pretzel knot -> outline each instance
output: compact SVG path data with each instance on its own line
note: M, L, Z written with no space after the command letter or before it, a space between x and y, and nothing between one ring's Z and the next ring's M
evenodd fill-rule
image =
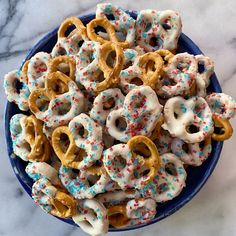
M95 166L90 167L84 171L77 171L78 173L74 174L73 169L63 166L62 165L59 171L62 183L67 190L77 199L83 199L87 198L90 199L94 197L98 194L106 191L106 186L110 181L110 179L104 168L99 166L100 167L93 167Z
M115 30L113 26L109 21L107 18L96 18L88 23L87 26L87 33L89 38L93 41L98 42L101 44L107 43L108 42L112 42L119 45L122 48L128 48L130 44L128 41L120 42L119 41L117 38ZM107 40L96 34L95 29L97 26L103 27L106 31L109 37L109 40Z
M164 202L170 200L179 195L185 185L185 182L187 175L182 162L179 158L172 153L166 153L162 155L161 156L161 160L162 164L160 168L159 169L158 173L153 180L148 184L143 187L140 191L142 195L146 198L151 198L155 200L157 202Z
M63 63L67 65L69 70L69 75L67 76L71 78L69 79L75 80L75 77L76 63L74 59L72 57L64 55L65 56L59 56L54 58L50 60L49 65L49 73L57 72L59 69L60 64Z
M229 119L235 116L236 110L236 100L232 97L226 94L222 93L212 93L207 96L206 95L206 100L213 114L220 117L225 119Z
M171 10L162 11L148 10L143 10L138 13L136 24L136 36L137 44L144 48L147 51L155 51L161 49L176 50L177 46L178 39L180 35L182 26L180 17L178 12L175 12Z
M110 135L118 140L123 141L121 142L126 142L132 137L139 134L142 135L150 135L155 126L158 119L161 113L162 107L159 103L158 99L155 92L148 86L141 86L131 90L125 97L124 104L123 108L116 110L111 111L107 118L106 126ZM127 125L123 128L116 122L117 120L122 122Z
M106 89L110 87L112 86L110 85L117 84L119 81L119 75L122 69L124 61L124 57L122 48L117 44L111 42L107 42L102 45L101 48L99 60L99 66L101 70L102 70L104 74L105 80L97 84L97 90L98 92ZM114 51L116 55L116 56L113 68L111 67L107 64L107 60L108 56L112 51Z
M80 46L79 45L80 42L86 41L88 40L86 30L86 28L80 20L76 17L69 17L62 22L58 31L58 38L57 42L52 51L52 56L54 57L67 54L68 55L72 55L76 54L79 50ZM75 28L67 37L65 34L66 32L73 24Z
M215 130L214 133L212 135L212 139L218 141L223 141L228 139L232 136L233 132L233 129L231 125L229 120L225 118L220 117L216 115L213 115L213 119L215 128L219 128L221 132L222 133L217 133Z
M166 98L172 97L178 95L184 95L188 94L191 87L195 81L197 74L197 62L194 56L187 53L179 53L181 54L177 54L170 58L165 67L164 70L165 73L162 74L162 77L158 86L157 94L162 97L168 97Z
M63 165L76 169L85 169L93 165L96 161L100 159L102 154L103 149L102 138L102 128L97 124L88 116L83 113L76 117L69 123L69 127L65 126L61 126L57 128L53 131L52 138L52 145L55 152L61 161ZM63 135L64 137L65 140L63 140ZM83 132L83 134L80 133Z
M154 143L148 138L145 136L139 135L133 137L129 140L127 144L131 151L133 156L136 158L138 158L140 166L146 166L149 172L141 178L137 180L136 184L134 184L135 187L140 188L145 185L152 181L153 179L156 175L161 164L161 162L159 154L157 149ZM139 155L135 153L135 148L138 144L142 144L147 147L150 152L150 156L148 157L144 157Z
M53 131L52 138L52 145L55 152L58 157L61 161L63 166L64 165L72 168L78 169L78 167L80 163L80 161L76 160L76 158L80 160L82 159L82 154L81 150L78 154L78 156L75 155L77 148L75 143L74 138L71 132L67 126L62 126L57 128ZM69 139L69 143L65 143L67 144L63 147L63 143L62 145L61 140L62 135L66 136Z
M130 200L125 204L120 204L112 206L111 206L107 209L109 222L112 226L116 228L120 228L126 226L136 225L148 222L149 221L155 217L156 213L156 204L154 200L150 199L138 198L139 199L134 199Z
M72 197L65 193L60 191L56 187L52 185L50 181L45 178L41 178L34 183L32 187L32 197L36 204L37 204L44 210L49 213L58 217L64 218L68 218L76 214L76 202Z
M31 93L29 97L29 106L32 113L34 113L37 118L45 122L48 127L56 127L60 125L64 125L69 123L69 121L73 119L73 117L81 113L84 109L84 97L82 93L78 88L75 82L68 77L64 74L60 72L55 72L50 74L47 80L46 85L47 88L41 89L36 90ZM52 83L56 80L59 83Z
M124 61L123 50L116 44L111 43L113 42L108 42L102 45L96 42L89 41L84 43L80 50L79 55L76 59L77 68L76 71L76 81L84 86L90 93L95 94L110 87L111 86L119 82L119 75L123 65ZM116 56L109 58L113 51ZM110 59L113 66L107 64Z
M142 76L141 80L142 80L144 85L147 85L153 88L155 88L156 84L158 81L161 74L164 63L161 56L157 53L153 52L149 52L141 56L139 60L139 65L142 69Z
M41 122L36 119L33 115L29 117L25 115L21 114L15 114L10 121L10 128L11 136L13 143L13 149L15 154L25 161L38 161L42 162L48 160L50 153L50 146L45 136L42 131L42 126Z
M171 151L182 160L185 164L195 166L199 166L208 158L211 153L212 149L211 140L211 136L210 136L206 138L206 139L199 143L190 143L186 144L183 140L176 138L173 139L171 145Z
M33 161L39 161L43 162L48 160L50 153L50 146L48 141L42 130L42 123L38 120L37 120L35 116L32 115L28 117L23 117L20 121L20 122L22 126L24 137L27 143L29 143L31 149L28 155L28 160Z
M92 109L90 111L90 117L101 125L104 126L106 122L106 119L109 114L112 110L115 110L121 108L123 105L124 100L124 96L120 90L121 89L115 88L110 88L112 89L108 89L101 92L94 100Z
M127 42L128 42L130 47L133 46L135 39L135 21L132 17L119 7L112 5L114 4L108 3L97 4L96 14L96 18L107 18L106 15L110 15L114 16L114 20L109 20L110 22L114 27L116 31L117 35L118 38Z

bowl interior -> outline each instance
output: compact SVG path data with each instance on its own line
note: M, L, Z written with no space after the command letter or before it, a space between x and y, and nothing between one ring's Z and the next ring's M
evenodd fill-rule
M222 142L213 142L212 145L213 145L212 152L209 158L199 167L188 167L187 170L188 175L185 187L179 196L168 202L160 204L158 204L158 212L156 216L152 221L147 224L138 225L121 229L110 228L109 231L118 231L129 230L139 228L156 222L172 214L179 209L194 197L194 196L201 188L205 183L213 171L217 162L218 161L223 144ZM24 112L20 111L16 105L8 102L6 107L5 118L5 133L8 152L10 161L17 178L22 185L26 192L31 196L31 187L33 182L28 176L25 172L25 168L28 162L25 162L13 154L12 143L10 135L9 124L11 117L15 114ZM40 51L44 51L50 53L57 40L57 28L48 34L35 45L27 55L26 60L30 58L35 54ZM195 55L203 53L200 50L187 36L182 33L179 39L177 53L182 52L187 52ZM213 74L211 78L211 82L208 91L221 92L221 88L215 74ZM80 18L83 23L86 24L92 20L96 16L94 14L90 14L80 17ZM127 12L135 19L138 13L132 11ZM65 220L60 218L60 220L64 221L70 224L75 225L73 221L69 219Z

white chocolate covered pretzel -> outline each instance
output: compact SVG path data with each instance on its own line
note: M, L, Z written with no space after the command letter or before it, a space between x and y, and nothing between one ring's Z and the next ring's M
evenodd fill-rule
M213 133L213 128L212 113L209 107L204 98L200 97L193 97L187 100L183 98L178 96L172 98L167 101L164 107L164 117L165 123L161 126L165 129L169 131L172 137L177 137L183 140L188 143L194 143L203 141L205 138ZM195 130L191 130L192 127Z
M28 98L30 94L30 92L27 83L28 82L26 77L23 75L22 71L18 70L14 70L6 74L4 78L4 86L5 92L7 96L8 101L13 102L18 105L19 109L23 111L25 111L29 109L28 102ZM21 88L20 86L21 84Z
M80 202L79 206L78 207L78 211L76 215L72 217L73 221L80 226L82 230L91 235L97 236L103 234L107 233L109 225L109 223L107 217L107 213L106 209L102 203L94 199L87 199L85 200Z
M174 50L177 48L177 44L181 31L182 25L180 16L177 12L170 10L160 11L152 10L144 10L140 11L137 17L136 26L136 36L137 44L144 48L147 51L155 51L159 49L163 49Z

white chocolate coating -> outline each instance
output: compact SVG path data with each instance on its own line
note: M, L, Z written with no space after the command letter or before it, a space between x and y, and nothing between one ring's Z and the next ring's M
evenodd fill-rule
M213 128L212 113L209 107L204 98L200 97L193 97L187 100L183 98L178 96L172 98L167 101L164 107L164 116L165 122L161 127L169 131L172 137L177 137L183 140L188 143L194 143L203 141L207 136L213 133ZM187 130L187 127L192 125L196 126L199 130L193 133Z
M107 211L103 204L100 202L94 199L87 199L85 200L80 202L78 209L78 213L74 216L72 218L74 222L80 226L82 230L89 234L93 236L96 236L107 233L108 231L109 224L107 216Z

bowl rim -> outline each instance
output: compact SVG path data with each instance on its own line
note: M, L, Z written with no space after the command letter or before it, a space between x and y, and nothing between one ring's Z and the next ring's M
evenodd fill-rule
M202 181L198 183L195 189L186 197L181 201L174 207L170 209L161 215L157 215L157 217L153 218L150 222L138 225L136 225L118 229L109 227L109 232L116 232L127 231L142 228L155 223L171 215L177 211L189 202L199 192L213 172L220 157L221 151L223 146L223 142L216 142L215 151L217 153L214 157L213 161L207 171ZM11 148L8 141L11 138L9 134L9 122L11 118L10 115L10 106L13 104L7 101L4 118L5 122L4 129L5 142L7 147L8 159L9 159L14 173L23 188L27 193L30 197L32 199L31 193L31 189L20 177L14 168L14 161L12 157ZM51 38L53 36L57 33L59 27L56 28L49 32L44 36L30 49L26 55L25 59L22 61L22 66L26 60L30 58L36 53L38 48L40 48L48 42ZM180 39L186 42L194 53L195 54L203 54L199 47L187 36L182 32L179 39ZM95 13L89 13L89 14L77 16L82 21L87 21L95 17ZM216 76L213 80L214 84L215 92L222 92L221 87L218 80ZM128 10L126 11L131 17L136 18L137 16L137 11ZM68 219L62 219L64 218L55 217L62 221L73 226Z

